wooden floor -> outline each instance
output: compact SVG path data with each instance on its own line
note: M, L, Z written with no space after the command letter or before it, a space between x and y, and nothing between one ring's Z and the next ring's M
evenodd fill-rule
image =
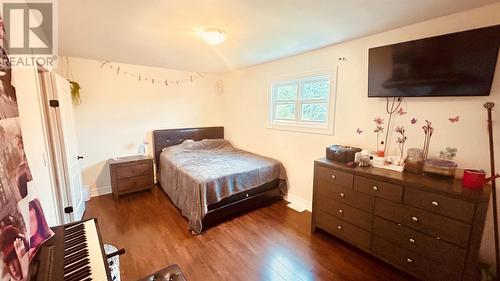
M160 188L156 187L152 192L139 193L123 197L116 201L109 195L92 198L87 205L86 218L97 217L104 242L126 248L127 253L120 258L121 277L124 281L135 280L174 263L178 264L189 281L230 280L267 280L271 281L310 280L408 280L408 278L389 266L323 233L310 233L310 212L299 213L287 207L284 201L241 216L209 229L200 235L191 235L186 221Z

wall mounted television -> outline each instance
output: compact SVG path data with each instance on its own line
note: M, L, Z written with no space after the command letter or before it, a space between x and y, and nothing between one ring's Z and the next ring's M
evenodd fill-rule
M489 96L499 53L500 37L500 25L493 26L444 35L373 48L369 49L368 97L419 97L442 96Z

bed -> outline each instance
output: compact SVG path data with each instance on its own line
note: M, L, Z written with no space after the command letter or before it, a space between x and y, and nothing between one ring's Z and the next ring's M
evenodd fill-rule
M189 221L189 228L195 233L200 233L207 228L243 213L269 204L280 200L286 193L286 174L282 164L276 160L235 148L228 141L224 140L224 127L202 127L198 128L170 129L153 131L153 147L157 181L173 203Z

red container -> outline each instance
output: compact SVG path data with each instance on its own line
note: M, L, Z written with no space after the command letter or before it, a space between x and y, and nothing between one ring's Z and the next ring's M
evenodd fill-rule
M481 189L488 180L491 180L486 178L486 174L483 170L479 170L465 169L464 174L462 179L462 183L463 187L473 189Z

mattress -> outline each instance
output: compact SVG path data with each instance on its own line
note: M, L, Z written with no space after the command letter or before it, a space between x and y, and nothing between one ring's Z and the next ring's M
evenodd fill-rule
M225 139L207 139L198 142L186 140L181 144L165 148L160 155L159 164L159 181L163 189L185 217L189 220L189 228L198 233L202 230L202 220L208 211L208 206L215 204L228 197L243 192L247 192L269 182L279 179L284 184L280 184L280 190L282 194L286 194L286 173L280 161L235 148Z

